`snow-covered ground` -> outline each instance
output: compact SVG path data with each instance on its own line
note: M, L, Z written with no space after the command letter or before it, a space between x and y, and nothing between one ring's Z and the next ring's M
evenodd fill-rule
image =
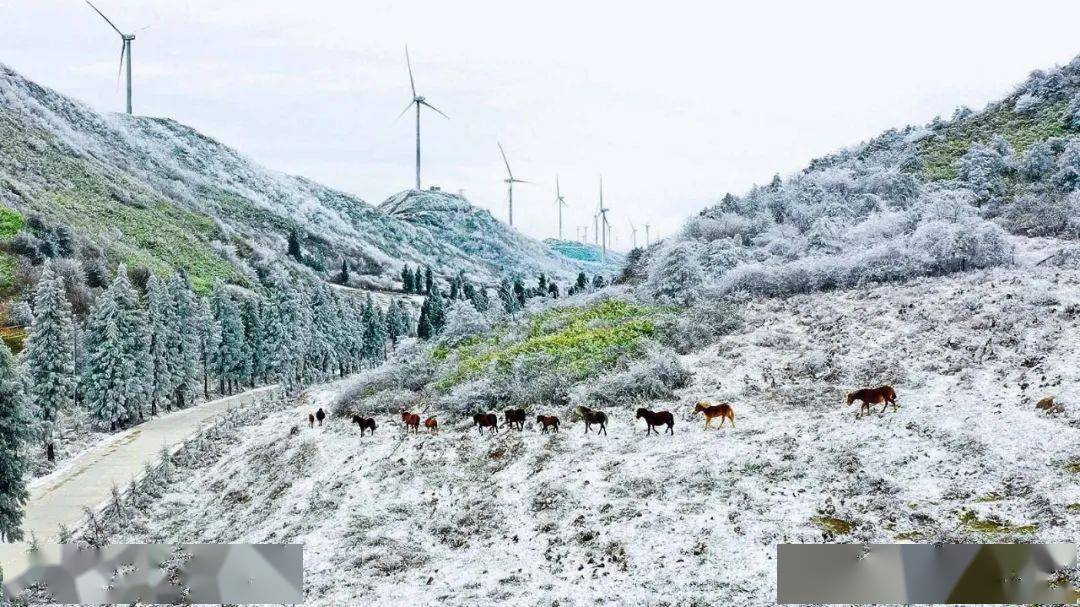
M1028 242L1017 254L1024 265L854 290L752 302L745 310L745 329L683 359L695 376L676 401L651 405L676 412L675 436L646 436L631 407L610 410L609 436L585 436L581 423L565 423L561 434L542 435L531 422L524 431L481 436L464 420L444 419L441 435L406 435L396 420L382 416L375 436L362 438L346 419L330 418L324 428L307 428L306 413L329 403L349 380L314 390L295 408L276 412L219 446L216 460L177 476L162 499L142 513L116 541L303 542L307 605L379 604L665 604L772 605L775 599L775 544L784 542L1009 541L1071 542L1080 536L1080 339L1080 271L1034 264L1054 242ZM842 404L846 389L894 383L901 409L856 419L857 407ZM706 431L691 409L699 399L730 400L737 410L737 428ZM1052 394L1066 409L1052 416L1034 409L1036 400Z

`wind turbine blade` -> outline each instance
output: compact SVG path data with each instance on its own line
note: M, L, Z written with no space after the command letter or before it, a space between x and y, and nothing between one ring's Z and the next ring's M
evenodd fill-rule
M556 196L558 201L562 203L562 198L560 193L559 178L558 173L556 176Z
M511 180L513 180L513 176L504 150L502 146L501 147L501 142L497 142L509 175Z
M421 104L433 110L449 120L450 118L449 116L429 103L425 101L420 101Z
M532 184L532 182L530 181L519 179L513 179L514 182L521 183Z
M134 33L139 33L147 30L151 28L152 24L151 25L147 25L135 31Z
M400 119L407 112L411 109L415 102L416 101L411 101L396 119Z
M115 24L104 15L99 9L88 0L85 0L87 4L105 20L116 32L122 36L124 35Z
M413 75L411 68L411 61L410 59L407 44L405 50L410 81L411 88L413 97L417 97L415 85Z
M118 91L120 85L125 56L125 52L127 48L128 41L126 39L122 41L122 46L120 55L120 59L117 76L116 86Z

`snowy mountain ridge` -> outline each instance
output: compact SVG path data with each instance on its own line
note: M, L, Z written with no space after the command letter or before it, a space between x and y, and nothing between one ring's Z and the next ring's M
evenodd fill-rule
M170 119L98 113L81 103L32 82L0 64L0 203L25 216L36 215L71 227L102 249L110 260L161 272L187 266L197 286L204 288L217 278L242 283L255 277L259 267L273 260L323 273L335 271L344 257L369 285L389 286L403 263L428 265L446 277L462 270L479 281L494 284L507 273L530 278L541 272L569 281L580 271L614 274L618 267L569 259L505 225L459 196L436 191L405 191L376 208L358 198L308 180L263 168L233 149ZM305 259L299 264L285 255L289 236L299 232Z

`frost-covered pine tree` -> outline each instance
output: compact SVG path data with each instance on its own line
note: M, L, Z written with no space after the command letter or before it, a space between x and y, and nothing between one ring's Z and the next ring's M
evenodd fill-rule
M428 317L434 334L437 334L441 332L446 323L447 306L447 302L437 287L432 289L428 299L430 304L428 313Z
M398 333L402 338L410 336L413 331L413 324L411 315L404 301L400 299L396 301L395 306L398 312L397 317L398 323Z
M26 343L24 358L28 375L30 395L40 426L40 434L43 439L48 461L54 461L56 437L59 431L59 415L70 408L74 398L76 382L74 362L74 337L71 307L66 298L63 277L55 274L50 261L45 263L34 298L34 317Z
M149 340L150 374L150 397L151 415L156 415L159 403L167 404L173 393L174 365L171 357L174 341L179 338L172 332L177 328L173 316L175 311L167 285L156 276L151 275L147 283L147 321Z
M338 327L339 319L332 295L328 287L324 285L319 285L312 289L310 303L311 321L313 334L307 354L310 367L313 374L313 379L324 380L337 364L338 342Z
M661 252L657 260L652 264L646 286L647 291L661 302L682 305L688 305L699 297L704 283L704 275L696 256L688 242L676 242Z
M401 276L403 287L403 292L410 293L414 292L413 272L406 263L402 268Z
M208 299L200 297L196 299L192 324L196 338L197 351L196 368L196 374L201 375L204 398L210 400L209 383L212 371L212 358L218 347L221 339L221 332L220 327L215 318Z
M387 338L391 344L396 346L400 337L400 326L398 318L399 311L394 301L389 306L387 310L385 328Z
M239 306L221 281L217 281L214 286L211 298L211 308L215 321L220 329L220 339L211 357L212 374L219 381L219 394L232 394L238 387L243 377L245 358L245 332Z
M519 301L514 292L514 287L510 280L504 278L500 283L498 290L498 295L503 307L506 312L512 314L520 310L522 306Z
M170 349L170 359L172 363L173 379L173 404L180 409L193 403L197 383L200 357L199 339L195 324L197 299L185 271L180 270L169 281L169 292L173 307L173 339Z
M430 339L435 334L430 319L430 298L426 298L421 307L417 330L417 337L425 340Z
M147 397L145 379L149 374L149 358L142 312L138 306L138 297L128 279L125 266L121 265L113 282L96 300L90 314L85 342L86 361L83 378L86 405L102 427L115 430L125 424L138 421L141 417L143 400Z
M435 286L433 273L431 267L425 267L424 280L424 293L429 294L431 293Z
M12 355L6 344L0 341L0 541L11 542L21 541L25 537L21 528L25 505L29 497L25 482L26 464L22 454L22 447L32 436L31 423L23 379L20 375Z
M263 328L264 304L262 297L257 296L245 300L242 304L242 313L245 330L245 347L246 358L245 371L252 389L259 382L265 383L267 373L268 353L266 349L265 333Z
M131 395L129 384L135 372L135 364L125 353L125 342L118 327L117 314L110 309L116 306L115 300L103 294L95 308L96 318L91 320L91 333L94 337L94 346L88 350L87 375L84 379L86 390L86 405L99 426L114 432L129 421L129 399Z

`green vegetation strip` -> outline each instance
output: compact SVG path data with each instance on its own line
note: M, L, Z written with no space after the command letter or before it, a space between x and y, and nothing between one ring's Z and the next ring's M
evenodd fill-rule
M657 320L662 313L660 309L636 305L623 301L609 300L584 307L560 307L537 314L530 320L527 335L519 339L509 338L506 330L496 331L487 336L470 340L454 348L438 348L432 354L437 361L456 360L451 370L436 384L438 389L447 390L463 382L478 378L492 366L501 371L508 370L515 362L535 356L544 356L550 359L554 371L565 373L573 380L581 380L614 365L623 357L639 355L644 340L657 334Z

